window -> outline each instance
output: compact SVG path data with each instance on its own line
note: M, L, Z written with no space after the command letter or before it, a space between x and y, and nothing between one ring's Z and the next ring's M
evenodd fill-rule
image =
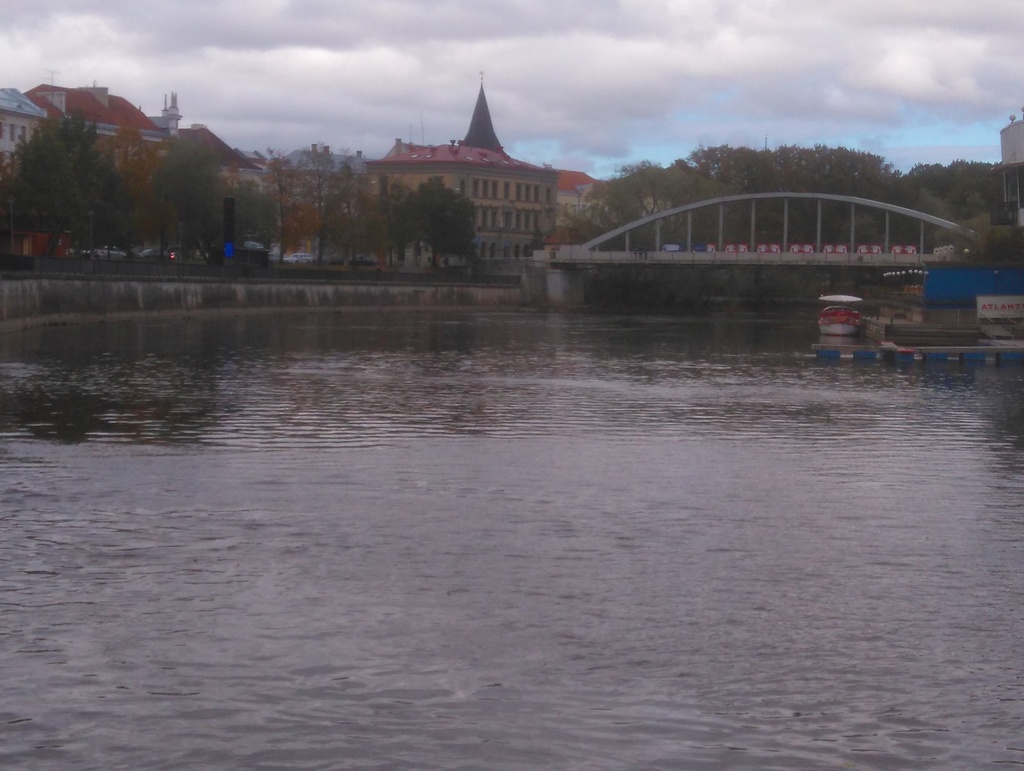
M465 179L459 179L459 192L464 196L466 192L466 183Z
M515 192L515 196L517 200L522 200L522 183L516 183Z
M552 194L552 190L549 186L545 191L546 193L546 203L549 204L551 203Z
M505 211L503 218L503 227L506 229L511 229L512 225L512 211Z
M503 197L505 200L509 199L510 193L510 182L504 182L503 189Z

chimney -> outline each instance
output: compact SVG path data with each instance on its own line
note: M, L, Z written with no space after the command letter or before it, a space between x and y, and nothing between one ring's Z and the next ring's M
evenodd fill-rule
M105 108L109 108L109 91L107 87L99 87L95 85L91 87L84 87L80 89L90 94Z
M66 94L62 91L54 91L52 92L41 92L40 96L44 98L48 101L62 114L66 113Z

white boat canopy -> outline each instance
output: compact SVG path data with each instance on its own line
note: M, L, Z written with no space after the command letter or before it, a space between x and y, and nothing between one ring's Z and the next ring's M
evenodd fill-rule
M819 297L819 301L827 303L854 303L862 301L862 298L856 296L836 294L838 295L826 295Z

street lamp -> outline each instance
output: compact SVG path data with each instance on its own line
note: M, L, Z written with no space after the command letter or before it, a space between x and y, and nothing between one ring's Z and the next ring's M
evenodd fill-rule
M14 255L14 199L12 195L8 199L8 206L10 221L10 253Z

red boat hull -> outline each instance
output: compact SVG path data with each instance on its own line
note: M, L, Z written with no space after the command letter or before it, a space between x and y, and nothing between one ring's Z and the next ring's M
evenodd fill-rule
M823 335L852 336L859 334L862 324L862 315L854 309L844 306L829 306L821 311L818 318L819 330Z

